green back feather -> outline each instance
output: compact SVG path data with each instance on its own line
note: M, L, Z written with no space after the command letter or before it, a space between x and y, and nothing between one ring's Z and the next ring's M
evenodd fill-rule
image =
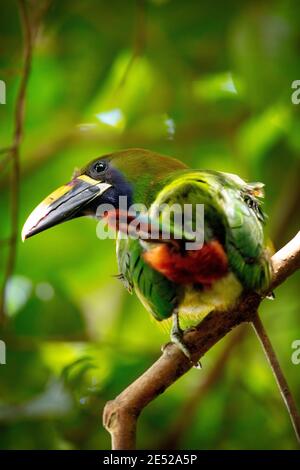
M261 201L255 196L256 189L261 187L260 183L248 184L235 175L216 172L215 171L184 171L181 175L176 177L161 190L149 211L155 214L157 208L163 204L171 205L177 203L181 205L189 203L194 207L198 204L204 204L205 220L205 241L216 237L224 244L228 257L230 267L246 289L260 290L266 288L270 281L270 260L265 248L263 226L265 217L261 207Z
M265 250L264 241L263 224L264 216L260 202L256 196L256 189L260 186L248 184L235 175L209 171L201 171L181 170L169 175L165 179L160 181L160 188L153 200L149 210L150 218L165 229L174 234L181 227L177 227L173 220L167 228L163 212L158 215L157 209L163 204L170 206L174 204L191 204L194 210L197 204L204 204L205 218L205 241L215 238L220 240L224 247L228 257L230 270L234 273L245 289L254 290L260 290L266 288L270 281L271 267L269 257ZM128 283L135 288L139 296L148 309L156 318L161 320L170 316L176 303L182 294L182 287L172 283L145 263L142 257L143 245L139 240L119 240L118 247L118 256L120 269ZM195 235L191 232L185 234L185 239L191 241Z

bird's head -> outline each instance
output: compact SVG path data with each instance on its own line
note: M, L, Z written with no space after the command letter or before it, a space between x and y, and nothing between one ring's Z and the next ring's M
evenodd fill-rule
M99 206L110 204L118 210L119 196L127 196L128 207L134 202L142 203L148 206L161 186L164 179L174 172L187 168L182 162L169 157L165 157L143 149L131 149L102 156L95 159L80 171L76 171L71 181L57 189L38 205L30 215L24 225L22 232L22 240L26 239L49 228L68 220L87 215L96 217Z

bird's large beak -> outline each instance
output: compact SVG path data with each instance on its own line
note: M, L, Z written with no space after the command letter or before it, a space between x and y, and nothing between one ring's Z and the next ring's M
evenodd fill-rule
M86 214L85 209L89 203L102 194L112 186L108 183L95 180L86 175L82 175L75 178L67 184L59 188L48 196L44 201L39 204L29 216L24 225L22 232L22 241L36 234L65 221Z

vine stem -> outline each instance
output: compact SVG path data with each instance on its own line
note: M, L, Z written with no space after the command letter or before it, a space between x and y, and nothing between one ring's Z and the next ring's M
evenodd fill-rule
M254 330L262 346L265 355L268 361L278 386L280 393L285 404L291 420L298 441L300 444L300 416L297 409L296 404L285 377L275 352L268 335L260 318L257 311L254 317L253 316L252 325Z
M23 52L24 54L24 63L15 107L14 128L13 145L8 151L8 156L12 163L12 168L10 185L11 191L11 232L8 255L0 297L0 324L3 324L5 320L5 300L7 283L13 272L16 258L19 211L20 172L20 147L23 135L25 108L26 94L30 73L32 57L32 34L30 21L26 5L25 0L18 0L21 23L23 32L24 44Z

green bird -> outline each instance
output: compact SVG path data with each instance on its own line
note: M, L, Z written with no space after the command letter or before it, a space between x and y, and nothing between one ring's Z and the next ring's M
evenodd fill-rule
M266 247L263 228L265 217L261 204L263 183L247 183L236 175L214 171L190 169L179 160L142 149L130 149L102 156L94 160L81 170L76 172L71 181L47 197L31 214L23 227L22 236L23 240L58 224L82 216L92 216L98 219L104 219L116 230L119 276L130 293L134 290L145 307L159 322L172 318L171 340L177 344L189 359L190 353L183 340L183 322L188 326L200 321L210 312L231 310L244 290L260 291L268 287L271 276L270 256ZM142 206L141 210L131 210L137 205Z

